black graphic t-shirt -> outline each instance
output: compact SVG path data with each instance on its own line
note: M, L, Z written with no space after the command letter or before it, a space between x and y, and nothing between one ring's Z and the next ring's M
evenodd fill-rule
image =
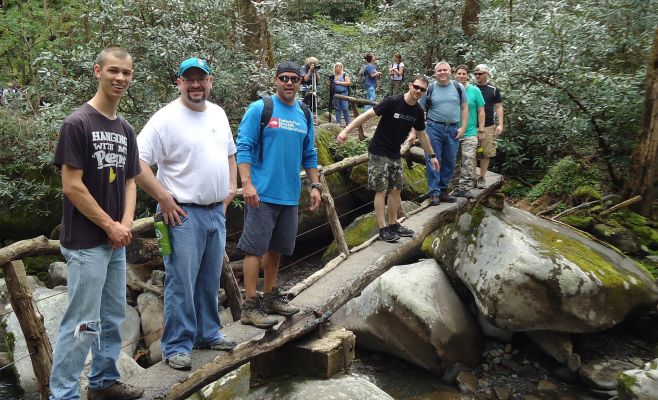
M412 126L416 131L421 131L425 129L424 113L422 107L417 103L411 107L404 99L404 95L394 95L386 98L374 107L375 113L381 117L368 150L372 154L381 156L385 156L392 159L400 159L400 146L408 136Z
M481 92L485 101L485 127L493 126L495 123L494 103L502 103L502 96L498 88L490 84L486 85L477 85Z
M63 164L83 171L83 183L100 206L113 220L118 221L122 219L125 207L125 181L134 177L141 171L139 163L135 131L133 127L121 117L111 121L88 104L84 104L65 119L62 125L53 164L61 169ZM102 229L78 211L68 198L64 196L60 241L63 246L70 249L85 249L108 243L108 237Z

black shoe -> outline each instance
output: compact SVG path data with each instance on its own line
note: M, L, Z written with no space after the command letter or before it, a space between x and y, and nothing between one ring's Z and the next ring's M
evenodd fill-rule
M474 197L470 190L457 188L451 192L451 195L455 197L469 198L473 198Z
M448 203L452 203L456 202L456 198L451 196L448 194L444 192L441 192L441 194L439 196L440 201Z
M237 343L228 339L226 337L221 340L210 345L208 348L212 350L223 351L227 351L231 350L237 346Z
M430 195L430 206L435 206L440 205L441 201L439 196L437 195Z
M398 223L391 225L389 225L389 229L400 237L411 237L413 236L415 232L414 231L407 228Z
M380 228L379 233L379 239L383 241L390 242L396 242L399 238L399 236L388 227L383 227L385 228Z

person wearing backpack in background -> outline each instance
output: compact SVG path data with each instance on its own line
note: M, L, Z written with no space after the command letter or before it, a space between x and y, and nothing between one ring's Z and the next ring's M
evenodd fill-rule
M376 58L374 54L369 53L364 57L367 63L364 67L364 85L366 92L366 99L374 101L376 98L376 89L378 81L381 77L382 73L376 70ZM373 107L370 105L365 105L363 109L366 111Z
M404 77L404 72L405 66L401 59L401 55L399 52L394 55L393 59L393 63L389 69L390 76L389 89L387 96L402 94Z
M464 134L468 123L468 111L467 96L463 85L451 79L451 66L445 61L439 61L435 67L435 81L428 86L427 92L420 101L421 105L425 107L426 112L427 132L434 151L441 164L441 171L436 171L431 168L430 159L426 160L426 172L430 194L430 206L439 205L441 201L451 203L456 201L455 197L450 196L447 191L449 182L453 175L459 141Z
M349 91L349 86L351 86L350 76L343 69L342 63L338 62L334 65L333 87L332 94L348 95ZM343 127L351 122L348 105L349 105L347 100L340 100L334 97L333 104L336 111L336 120L337 124ZM345 125L341 124L341 113L344 117Z
M262 124L266 105L264 99L254 102L248 107L238 128L237 149L237 160L245 204L244 228L237 247L245 254L243 265L246 296L240 322L268 330L278 322L268 314L291 316L299 312L299 308L289 304L285 296L277 287L277 277L281 255L291 255L294 249L298 226L298 205L301 192L300 167L304 168L311 184L310 195L310 210L315 210L320 206L322 186L319 182L316 148L314 142L314 128L312 119L295 97L301 85L302 74L297 64L286 60L278 65L274 80L276 94L270 97L272 104L270 117ZM264 265L264 285L262 298L256 291L261 257Z

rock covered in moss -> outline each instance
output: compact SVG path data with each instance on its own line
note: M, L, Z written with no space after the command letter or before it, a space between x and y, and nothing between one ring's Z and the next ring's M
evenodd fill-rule
M468 214L463 214L456 223L448 224L427 237L423 243L423 252L434 258L452 274L459 278L473 294L479 310L497 327L512 331L549 330L574 333L596 332L614 326L623 320L628 313L639 307L653 305L658 301L658 289L653 279L642 266L631 259L575 231L511 207L499 211L476 207Z
M601 195L598 190L593 187L589 185L584 185L579 187L571 193L571 197L579 202L582 202L594 200L600 200L602 196Z
M643 369L638 369L628 370L621 373L617 380L618 398L621 400L655 400L658 396L658 358L645 364Z
M628 229L622 226L612 226L605 224L596 224L593 229L595 235L601 239L615 246L624 253L635 254L640 251L640 243L638 238Z

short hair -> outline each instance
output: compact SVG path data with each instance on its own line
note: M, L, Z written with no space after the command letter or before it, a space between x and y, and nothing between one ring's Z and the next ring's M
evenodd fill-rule
M465 64L461 64L455 67L455 71L457 71L461 69L465 70L468 74L469 70L468 68Z
M438 62L437 62L434 68L436 71L436 69L439 65L443 65L444 64L450 66L450 65L447 61L443 60L442 60Z
M336 68L340 66L342 69L343 65L341 62L336 62L334 65L334 72Z
M410 82L411 83L416 82L414 81L418 80L425 83L427 85L429 85L429 81L427 77L424 75L422 75L418 74L417 76L416 74Z
M307 59L306 57L305 63L306 65L317 64L319 63L318 59L315 57L308 57Z
M371 53L367 53L365 57L364 58L368 63L372 62L372 61L374 57L375 56Z
M112 55L117 58L124 60L128 58L132 58L128 51L121 47L111 46L113 47L108 47L104 49L97 55L95 63L99 65L102 68L105 64L107 60L107 56L111 54Z

